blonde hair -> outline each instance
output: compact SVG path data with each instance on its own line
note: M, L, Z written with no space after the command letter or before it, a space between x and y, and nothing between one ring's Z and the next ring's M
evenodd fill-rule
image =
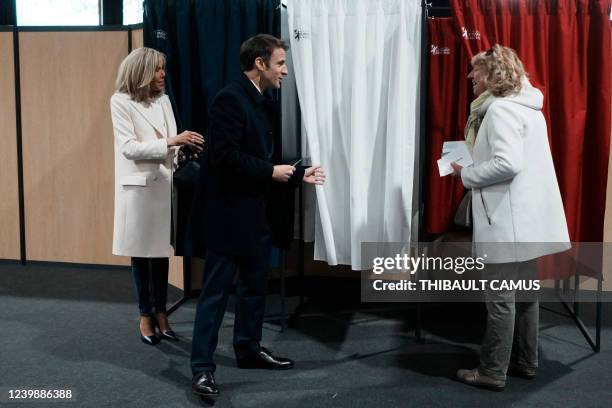
M521 81L523 76L528 76L522 63L513 49L496 44L488 50L478 53L472 58L471 63L473 67L479 66L483 67L486 73L485 84L490 93L495 96L502 97L521 91Z
M153 91L150 85L153 80L158 67L165 67L165 55L162 53L151 48L143 47L132 50L129 54L120 64L116 81L116 91L128 94L134 100L138 102L150 102L163 94L163 91Z

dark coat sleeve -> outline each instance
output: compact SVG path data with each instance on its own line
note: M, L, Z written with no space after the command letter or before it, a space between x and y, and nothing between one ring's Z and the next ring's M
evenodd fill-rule
M257 189L263 191L267 190L272 179L273 166L266 161L251 155L243 153L240 148L242 144L243 131L246 126L246 115L238 99L230 93L220 93L211 107L210 137L211 141L210 164L212 169L218 173L241 181L246 184L250 184Z

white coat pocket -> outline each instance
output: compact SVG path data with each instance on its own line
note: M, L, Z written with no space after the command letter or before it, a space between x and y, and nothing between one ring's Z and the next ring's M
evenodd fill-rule
M120 184L123 186L146 186L147 184L147 180L146 176L142 175L125 175L127 176L122 176L120 179Z

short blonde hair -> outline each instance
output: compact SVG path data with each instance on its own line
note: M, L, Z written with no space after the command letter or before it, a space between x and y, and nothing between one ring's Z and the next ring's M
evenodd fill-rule
M480 66L484 68L486 73L485 84L490 93L496 96L501 97L520 92L522 77L527 76L523 64L513 49L496 44L488 50L478 53L472 58L471 63L472 67Z
M132 99L138 102L150 102L163 94L163 91L153 91L150 85L153 80L158 67L164 67L166 58L164 54L151 48L143 47L133 50L120 64L116 81L116 90L119 92L129 94Z

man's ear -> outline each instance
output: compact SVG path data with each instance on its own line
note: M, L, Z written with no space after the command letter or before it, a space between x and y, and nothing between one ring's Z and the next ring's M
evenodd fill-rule
M266 65L264 61L261 57L257 57L254 62L254 65L258 70L263 71L266 69Z

